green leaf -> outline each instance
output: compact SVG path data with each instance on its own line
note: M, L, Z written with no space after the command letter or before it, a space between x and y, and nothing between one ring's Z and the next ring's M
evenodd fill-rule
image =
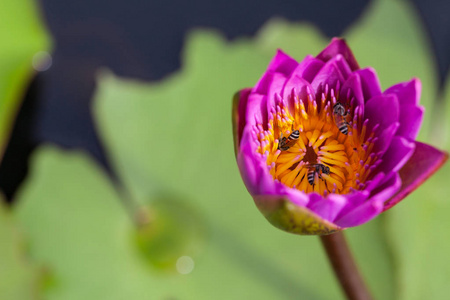
M3 1L0 11L0 39L1 43L0 52L0 158L3 154L3 152L11 131L13 122L27 87L34 73L32 66L32 60L34 55L40 51L48 51L50 47L50 38L45 30L39 16L35 1L29 0L16 0L12 1Z
M397 264L396 277L398 281L398 295L396 299L404 300L427 299L446 299L448 295L448 282L450 278L450 262L447 257L450 252L450 243L447 238L450 224L448 213L450 209L450 203L447 199L450 192L447 181L450 174L450 167L448 163L427 182L394 209L390 213L387 224L389 229L389 242L394 245L394 254Z
M138 215L145 217L144 221L139 222L140 225L136 234L136 241L141 252L150 265L157 268L173 271L177 270L177 263L180 257L187 256L190 258L196 258L203 250L205 242L207 227L201 215L197 212L185 201L177 200L177 196L162 195L157 198L152 199L150 205L140 208Z
M47 289L46 299L141 299L144 291L151 292L161 283L148 280L153 277L141 265L132 241L132 225L112 184L101 170L83 154L68 154L56 149L44 147L38 151L33 162L33 170L23 190L18 197L18 204L15 208L17 218L25 229L30 242L29 249L32 258L50 270L54 278L53 286ZM151 295L161 298L161 292L155 291Z
M9 210L1 197L0 202L0 290L0 299L16 300L38 299L41 288L44 273L40 273L37 267L29 261L25 254L25 242L21 233L18 229L15 221L12 217Z
M50 42L48 36L40 22L34 1L18 0L16 1L3 1L0 11L0 39L1 43L0 52L0 160L3 155L20 103L33 74L32 63L32 57L37 51L48 50ZM39 268L33 263L28 260L25 249L26 243L15 221L12 217L2 197L0 199L0 298L11 300L38 299L43 285L47 279L45 270Z

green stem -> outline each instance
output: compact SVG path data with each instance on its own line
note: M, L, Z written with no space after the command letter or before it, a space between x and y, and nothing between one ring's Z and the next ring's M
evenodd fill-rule
M373 299L359 271L348 246L344 235L341 231L330 235L320 236L323 245L328 256L329 260L340 283L341 287L349 300L371 300Z

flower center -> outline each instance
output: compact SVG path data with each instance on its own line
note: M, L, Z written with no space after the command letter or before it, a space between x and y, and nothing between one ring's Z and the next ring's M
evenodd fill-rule
M270 113L268 123L265 129L261 124L255 127L255 138L259 143L258 152L266 159L269 170L274 179L279 181L289 187L298 189L307 193L316 192L325 196L330 193L346 194L354 190L363 189L369 182L369 176L371 172L379 163L377 155L373 153L375 128L368 137L366 133L367 121L362 122L362 114L359 107L355 105L355 100L346 98L339 100L339 94L326 86L320 100L316 101L313 96L308 90L306 99L300 99L293 89L288 99L282 99L279 95L275 95L275 106Z

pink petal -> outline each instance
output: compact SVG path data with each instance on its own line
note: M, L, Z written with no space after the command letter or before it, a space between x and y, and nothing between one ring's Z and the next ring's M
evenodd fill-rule
M352 71L344 57L340 54L336 55L335 59L334 57L332 60L334 60L336 65L345 79L347 79L352 73Z
M396 172L400 170L410 158L414 151L415 147L415 143L411 142L404 138L399 136L395 136L392 140L386 152L383 156L382 160L383 160L378 169L379 170L385 173L392 171Z
M237 162L240 172L241 176L248 191L252 195L258 192L258 185L259 171L257 170L253 155L249 153L251 148L248 143L242 147L237 156Z
M382 184L377 193L369 198L365 203L357 207L341 217L335 222L338 226L343 227L352 227L360 225L365 223L369 221L378 215L383 211L383 203L393 194L400 188L401 182L400 178L397 173L393 172L386 177L386 182Z
M399 119L401 124L397 134L405 137L412 140L415 140L419 132L423 118L424 112L424 108L421 106L417 106L414 104L409 104L405 105L400 105L400 112Z
M239 145L246 122L246 111L247 107L248 97L251 91L251 88L246 88L236 93L233 98L232 115L233 134L234 140L235 150L239 149Z
M397 97L392 94L388 95L381 95L373 97L368 101L366 103L364 114L364 118L369 120L367 129L369 133L373 131L371 130L379 123L379 132L383 131L383 130L399 120L399 106Z
M264 74L255 86L253 90L254 93L257 93L263 95L269 95L275 91L275 92L280 93L288 77L287 77L282 73L277 73L272 71L268 71L264 73Z
M415 78L408 82L403 82L395 85L387 89L383 94L387 94L391 93L396 94L399 100L400 105L418 105L419 103L421 92L421 83L419 79Z
M311 82L319 71L325 65L324 62L311 56L312 55L307 55L305 59L301 61L293 72L292 71L291 77L299 77L309 82ZM290 90L290 88L287 89Z
M276 73L272 71L267 71L260 80L255 87L253 91L255 93L266 96L266 111L269 112L275 107L275 94L281 95L284 86L287 80L287 78L284 74L280 73ZM265 122L268 119L264 119Z
M362 111L364 111L364 97L361 84L361 79L359 75L354 73L349 77L343 85L341 90L340 97L340 102L343 103L344 101L349 104L348 101L350 101L353 97L356 100L355 107L359 106Z
M412 156L399 172L399 174L402 180L402 184L398 193L387 202L384 207L384 211L391 208L413 191L425 181L445 163L448 157L447 153L439 150L429 145L415 141L416 147Z
M352 52L346 43L344 39L337 38L333 38L330 44L319 54L315 57L325 62L326 62L335 57L336 55L341 54L345 59L352 70L356 70L360 68Z
M267 97L268 96L254 93L252 93L248 96L247 105L245 118L246 122L246 125L250 125L248 126L259 124L264 124L263 122L267 120Z
M420 99L421 89L421 81L415 78L410 81L397 84L387 89L383 94L396 94L400 107L400 115L399 117L401 125L397 134L414 140L417 136L422 122L424 112L424 108L418 105Z
M369 67L364 69L355 71L354 73L359 75L361 78L364 96L366 102L371 98L382 94L380 85L379 80L374 69Z
M346 198L346 204L335 218L335 220L336 220L340 218L361 205L365 202L366 202L369 196L369 191L365 190L361 190L363 191L355 191L349 194L344 195L340 195Z
M334 223L339 226L344 228L357 226L365 223L369 221L381 213L383 208L383 202L378 199L373 199L371 202L370 200L363 204L359 206L343 217Z
M267 70L267 72L271 72L270 71L283 74L284 76L289 77L293 71L298 65L298 62L282 51L283 50L278 49L276 54L269 64Z
M295 107L293 94L299 97L300 101L303 101L306 107L308 92L313 99L315 98L315 94L313 89L310 83L304 79L295 75L290 78L288 82L285 86L283 92L283 99L288 99L288 106L291 114L294 114L294 107Z
M316 98L320 98L322 92L326 84L331 88L335 89L338 81L339 81L341 87L345 80L345 79L338 66L335 60L329 60L325 65L319 72L311 83L311 85L316 94Z
M395 122L388 127L377 136L376 137L377 139L374 146L374 153L378 153L379 155L383 155L388 148L400 125L399 122Z
M369 197L369 201L375 198L380 199L384 202L391 197L400 189L401 185L401 179L397 172L392 171L384 177L375 189L371 191L371 193Z
M340 212L347 202L346 198L344 196L336 194L331 194L326 198L316 193L311 193L313 194L309 194L310 200L307 207L322 218L328 221L333 222L336 217Z

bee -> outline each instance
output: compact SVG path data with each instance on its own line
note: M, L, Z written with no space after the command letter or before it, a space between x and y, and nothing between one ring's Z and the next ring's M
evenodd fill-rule
M321 164L314 164L310 165L305 166L309 169L307 174L307 178L310 185L314 186L315 176L316 172L317 173L319 178L322 179L321 174L323 173L329 175L330 173L330 169L328 166Z
M348 128L349 124L346 120L347 112L345 108L342 104L338 102L333 107L333 113L335 121L336 126L338 127L339 131L345 135L349 134L348 133Z
M299 139L300 134L299 130L294 130L287 138L283 136L279 142L278 149L285 152L287 150L294 144L292 143Z

